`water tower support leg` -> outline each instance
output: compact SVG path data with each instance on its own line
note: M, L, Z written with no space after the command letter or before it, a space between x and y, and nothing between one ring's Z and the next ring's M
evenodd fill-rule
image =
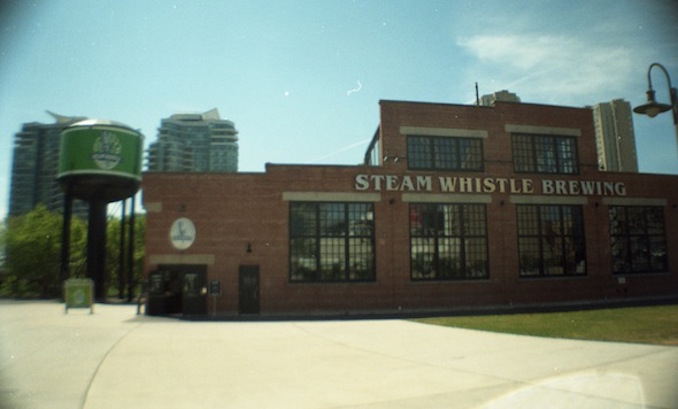
M129 234L128 245L128 258L127 256L128 264L127 278L128 290L128 302L132 301L134 297L134 279L133 275L135 263L134 262L135 238L135 197L134 194L131 198L131 205Z
M65 281L69 278L70 250L70 230L72 215L72 204L73 200L71 192L71 187L69 183L66 189L64 199L63 219L62 230L61 256L60 273L60 277L59 277L61 285L63 286Z
M99 302L104 302L106 298L105 277L106 230L107 207L107 203L103 201L92 200L89 204L88 241L87 246L87 269L88 277L94 281L95 289L95 299Z

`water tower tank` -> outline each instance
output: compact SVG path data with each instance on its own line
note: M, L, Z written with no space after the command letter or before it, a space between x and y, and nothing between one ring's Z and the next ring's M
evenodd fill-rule
M141 183L141 167L143 135L125 124L108 120L89 119L73 124L62 131L59 164L57 177L65 190L69 188L73 196L85 201L113 202L128 198L136 193Z

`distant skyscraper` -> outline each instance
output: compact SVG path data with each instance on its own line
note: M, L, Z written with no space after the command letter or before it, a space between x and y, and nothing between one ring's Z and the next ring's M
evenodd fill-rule
M176 114L161 120L161 125L158 131L157 141L150 144L148 151L148 170L159 172L237 172L238 166L238 143L237 132L233 122L221 119L216 108L201 114Z
M595 129L598 158L598 165L601 170L620 172L638 172L638 167L631 107L629 102L620 99L616 99L610 102L596 104L592 109Z
M40 203L44 204L49 211L62 212L64 194L56 178L58 168L61 133L63 129L72 124L88 118L82 117L69 117L60 115L47 111L56 121L52 124L46 124L35 122L22 124L22 130L14 135L13 161L11 177L9 216L16 216L32 211ZM87 217L88 205L76 200L73 205L74 216Z
M506 90L500 90L502 91L495 92L487 95L483 95L480 100L480 106L492 106L495 101L514 102L520 103L521 101L519 97L514 93L512 93Z

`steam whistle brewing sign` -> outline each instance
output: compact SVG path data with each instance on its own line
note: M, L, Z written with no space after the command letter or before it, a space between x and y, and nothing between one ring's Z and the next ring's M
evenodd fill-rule
M174 221L170 229L170 241L175 248L179 250L186 250L192 245L195 240L196 234L196 230L195 226L191 220L187 218L179 218Z
M95 164L100 168L106 170L110 170L116 167L121 162L122 143L116 134L109 131L103 131L95 140L92 149L92 158Z
M455 177L423 175L377 175L359 174L355 176L354 187L356 191L390 191L413 192L466 193L482 193L486 194L497 193L521 194L564 195L580 196L585 195L610 196L627 196L626 187L623 182L552 179L542 179L536 183L532 179L526 178L467 177Z
M92 280L88 279L82 279L72 278L65 281L64 286L64 292L65 310L67 314L69 308L90 308L90 313L93 313L93 299L94 285Z
M121 127L98 125L92 126L73 126L62 131L58 178L74 175L108 175L141 180L141 154L142 136L134 130Z

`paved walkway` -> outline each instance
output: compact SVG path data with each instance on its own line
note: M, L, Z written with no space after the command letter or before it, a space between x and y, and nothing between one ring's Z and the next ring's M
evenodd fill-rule
M61 304L54 302L0 302L0 408L340 408L620 408L678 408L678 347L575 341L494 334L394 320L257 322L188 322L169 319L136 316L135 306L96 305L94 316L87 310L72 310L66 315Z

